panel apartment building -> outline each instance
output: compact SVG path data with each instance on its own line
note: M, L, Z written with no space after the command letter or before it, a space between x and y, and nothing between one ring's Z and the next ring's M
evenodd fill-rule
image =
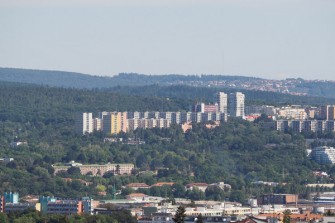
M128 123L127 122L127 112L108 112L104 114L103 114L102 118L103 128L103 132L107 133L108 134L117 134L121 132L127 132L127 127Z

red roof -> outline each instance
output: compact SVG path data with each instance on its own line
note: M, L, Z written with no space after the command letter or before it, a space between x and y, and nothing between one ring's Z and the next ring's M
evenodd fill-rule
M176 183L172 182L158 182L155 184L150 186L154 187L152 186L158 186L158 187L166 185L168 186L172 186Z

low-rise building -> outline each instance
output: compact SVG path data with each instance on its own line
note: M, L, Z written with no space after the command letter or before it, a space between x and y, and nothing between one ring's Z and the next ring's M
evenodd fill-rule
M106 164L84 164L69 162L71 163L69 163L65 165L53 165L54 171L55 169L54 174L56 174L61 171L66 171L71 167L77 167L79 168L82 175L91 174L94 176L103 176L105 173L110 172L114 173L116 175L121 175L128 174L126 175L132 174L132 173L134 169L134 164L114 164L110 163Z
M195 188L199 189L201 191L205 192L208 186L208 184L206 183L192 183L188 184L185 186L186 190L193 190Z
M139 188L143 189L147 189L151 187L150 186L144 183L132 183L128 184L124 187L129 188L136 190L141 189Z
M47 207L47 213L50 214L63 214L67 215L74 214L81 214L83 211L83 206L82 201L72 200L57 200L53 202L48 202Z
M19 212L25 211L30 209L32 210L36 210L38 204L34 203L6 203L4 207L5 213L15 212Z
M92 199L88 197L84 197L79 199L70 199L66 198L66 199L50 197L41 196L39 199L40 205L40 210L42 213L49 214L63 214L67 215L76 214L80 214L84 213L91 214L94 208L93 201Z
M158 182L155 184L151 185L151 187L155 187L156 185L156 187L167 186L172 186L176 183L172 182Z
M258 202L258 204L265 205L284 204L296 204L298 201L298 195L296 194L266 194L268 195L263 195L259 197Z
M126 195L126 197L127 199L132 200L145 200L146 197L147 199L148 195L141 193L132 193L128 195Z
M14 158L4 157L2 158L0 158L0 163L6 163L4 164L14 161Z

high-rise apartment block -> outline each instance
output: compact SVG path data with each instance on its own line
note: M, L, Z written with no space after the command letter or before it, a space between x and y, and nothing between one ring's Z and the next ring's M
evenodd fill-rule
M80 134L92 133L93 131L94 124L93 121L92 113L79 113L81 114L77 114L76 121L76 131L79 135Z
M244 117L245 113L244 112L244 107L245 107L244 103L245 99L245 95L243 93L239 92L234 92L236 93L231 93L229 96L229 103L230 107L229 108L230 112L230 116L233 117Z
M212 122L223 122L227 121L228 100L227 95L223 92L217 93L215 102L211 104L197 103L194 108L194 112L180 111L175 112L167 111L162 112L156 111L149 111L141 112L137 111L119 112L106 112L108 111L99 112L98 117L93 118L91 113L82 113L76 117L76 131L80 134L92 133L94 131L102 131L107 134L117 134L121 132L125 132L132 131L138 128L169 128L171 124L181 124L193 122L193 123ZM236 117L244 117L244 95L238 92L235 94L230 94L235 97L231 101L233 113L230 115Z
M225 113L226 115L228 111L227 107L228 109L228 99L227 94L226 94L223 92L218 92L216 95L216 101L218 105L218 112Z
M98 118L94 118L93 121L93 129L97 131L101 131L103 129L102 120L103 119Z
M127 132L127 112L110 112L107 114L103 115L103 131L108 134L117 134L121 132L121 131L126 132Z
M194 107L194 112L207 113L214 112L218 112L218 104L209 104L201 103L197 103Z
M324 105L326 106L321 106L320 113L320 118L324 120L335 120L335 106L333 105Z

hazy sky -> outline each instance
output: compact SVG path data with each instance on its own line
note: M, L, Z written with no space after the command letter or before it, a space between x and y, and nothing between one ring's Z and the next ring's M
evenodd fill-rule
M134 72L148 74L223 74L253 76L279 79L289 77L301 77L307 79L328 79L335 80L335 0L162 0L0 0L0 67L9 67L73 71L97 75L115 75L121 72Z

